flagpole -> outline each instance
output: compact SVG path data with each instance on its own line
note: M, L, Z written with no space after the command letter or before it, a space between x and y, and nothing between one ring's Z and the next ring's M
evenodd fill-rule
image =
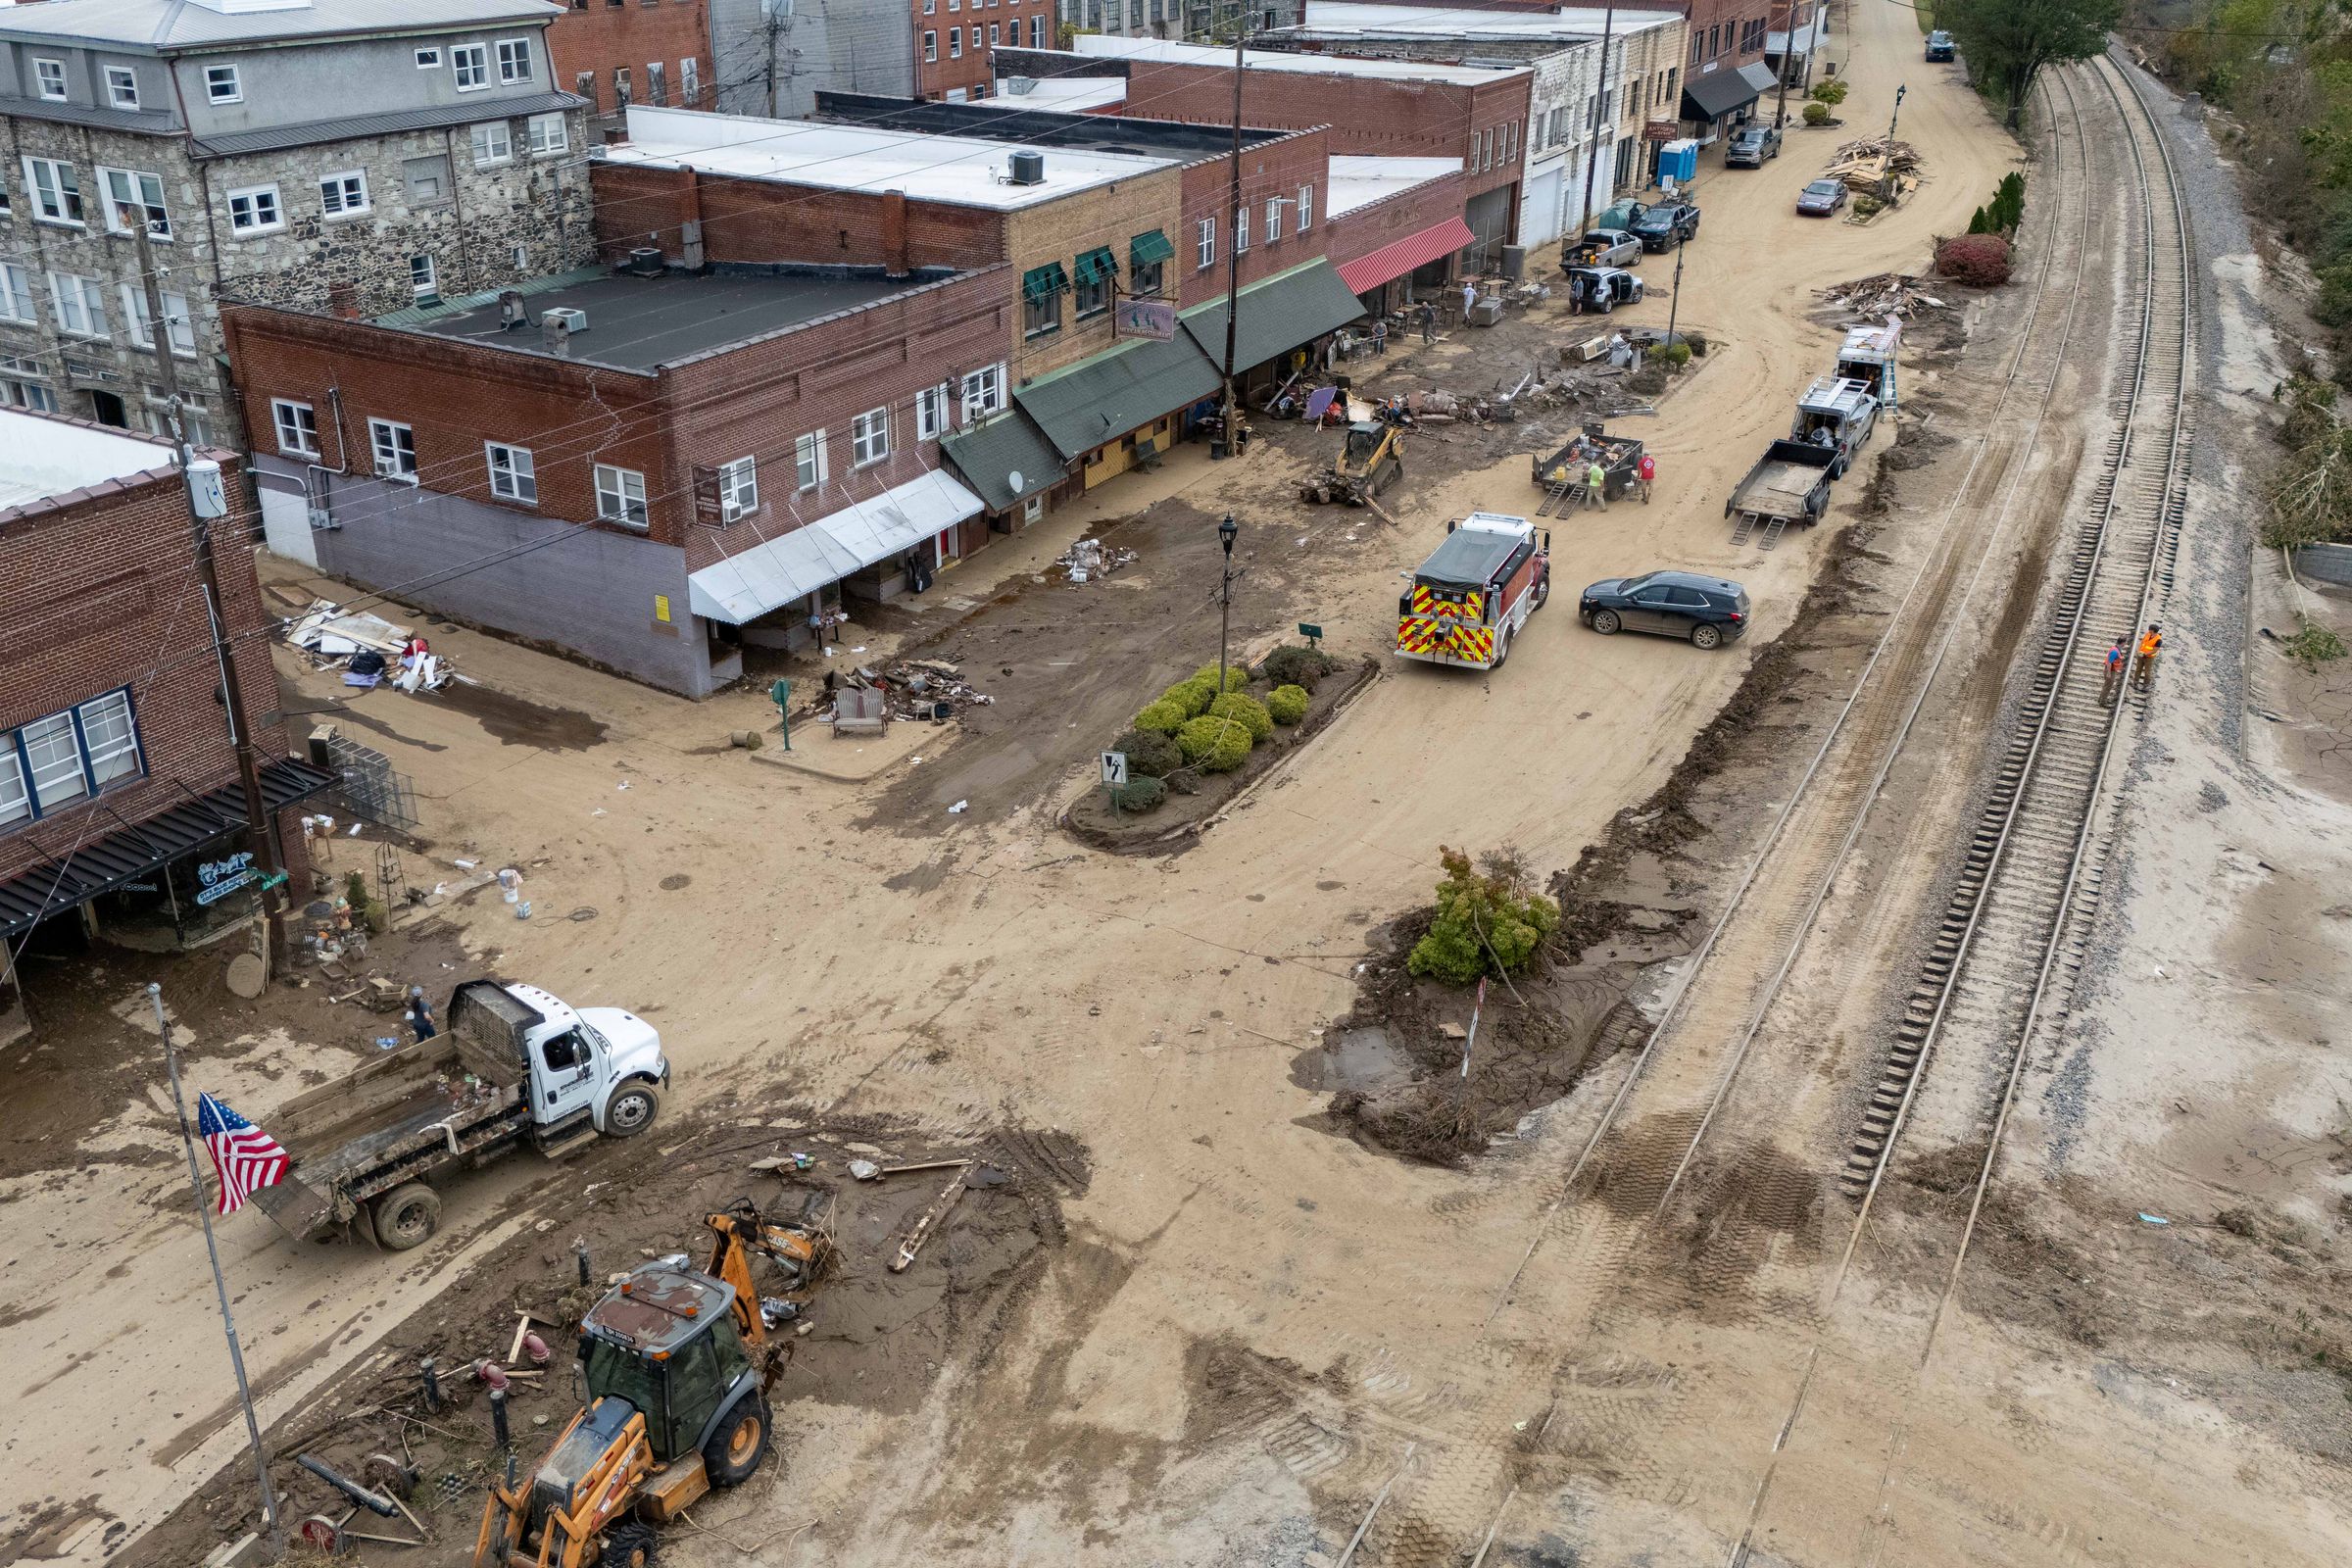
M226 1292L204 1184L197 1161L194 1137L187 1116L170 1025L162 1004L159 984L150 983L147 988L161 1039L195 1203L203 1229L226 1339L256 1466L262 1503L265 1539L275 1548L284 1545L278 1507L272 1486L248 1380Z

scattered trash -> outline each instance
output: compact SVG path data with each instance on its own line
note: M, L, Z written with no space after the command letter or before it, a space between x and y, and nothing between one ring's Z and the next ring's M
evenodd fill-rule
M287 644L313 656L316 669L342 667L344 686L369 690L386 680L408 694L438 689L456 676L444 656L434 655L425 639L369 613L346 614L331 601L315 600L309 610L286 627Z
M1816 290L1817 295L1837 309L1876 318L1893 316L1907 318L1923 309L1948 309L1943 299L1928 293L1922 285L1925 280L1915 275L1890 272L1884 272Z
M397 1049L400 1041L395 1037L375 1037L375 1045L379 1050L388 1051Z
M1057 562L1072 584L1082 584L1099 577L1103 577L1138 559L1137 551L1108 545L1097 538L1084 538L1075 542Z
M854 1179L861 1182L876 1180L882 1172L880 1166L873 1161L862 1158L853 1158L848 1162L847 1169Z
M631 788L630 781L624 780L618 782L616 788L621 791L625 791Z
M958 814L964 812L968 808L968 800L960 800L947 808L951 814Z
M2168 1226L2172 1223L2168 1218L2144 1212L2139 1212L2136 1217L2143 1223L2156 1226Z

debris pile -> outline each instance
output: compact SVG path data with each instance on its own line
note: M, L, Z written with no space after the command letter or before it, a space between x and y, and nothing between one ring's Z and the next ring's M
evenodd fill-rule
M292 621L286 633L288 644L311 655L315 669L342 668L344 685L364 691L387 682L409 693L439 689L453 679L465 679L450 668L446 657L434 654L424 638L370 613L346 613L331 601L316 600L308 611Z
M1105 545L1101 539L1088 538L1078 540L1057 562L1072 584L1081 584L1103 577L1138 559L1138 553L1134 550Z
M1898 200L1909 195L1919 182L1922 160L1911 143L1877 135L1839 145L1824 172L1859 193L1877 193L1884 178L1891 173L1895 180L1895 195Z
M1873 318L1908 318L1925 309L1947 309L1945 301L1926 291L1925 280L1917 275L1885 272L1817 290L1816 294L1837 310Z
M910 659L894 662L881 670L867 665L825 672L824 697L811 714L818 723L833 723L876 717L897 721L945 722L971 708L993 705L993 697L970 686L956 664L937 660Z

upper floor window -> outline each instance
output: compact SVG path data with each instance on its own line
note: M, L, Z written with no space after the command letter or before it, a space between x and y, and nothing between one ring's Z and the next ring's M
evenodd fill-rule
M852 444L855 466L861 467L881 461L889 455L889 410L884 406L859 415L852 420Z
M1216 225L1213 219L1199 220L1197 252L1199 270L1206 270L1212 266L1216 258Z
M127 110L137 110L140 106L137 77L135 71L125 67L107 67L105 73L109 101L112 107Z
M599 518L641 529L650 526L646 483L643 472L601 464L593 466Z
M60 331L69 335L104 339L110 334L104 287L98 279L77 274L49 271L48 277L57 323Z
M438 296L437 266L431 253L416 253L408 258L414 296L420 300L428 300Z
M169 241L172 236L169 216L164 205L164 188L160 177L153 173L101 167L98 171L101 177L107 229L119 233L131 233L133 221L144 220L152 237Z
M758 468L756 455L721 465L718 470L722 519L733 521L759 509ZM813 436L801 436L797 444L796 460L804 476L802 487L808 488L822 480L823 434L820 430ZM810 460L807 455L812 441L815 454L813 477L808 477Z
M274 231L284 226L278 187L273 184L230 190L227 194L232 233L239 235L256 235Z
M0 262L0 319L29 324L35 320L33 298L25 269L17 263Z
M533 459L530 450L496 442L486 442L485 446L492 493L502 499L535 506L538 499Z
M967 425L1004 408L1004 365L999 363L965 374L960 384L961 417Z
M1297 232L1303 233L1308 230L1312 223L1314 187L1309 184L1299 187L1297 200Z
M559 112L530 117L527 122L528 145L532 156L549 156L564 152L567 147L567 135L564 114Z
M314 406L282 399L272 399L271 404L272 421L279 453L290 456L317 457L319 453L318 424Z
M797 437L795 445L796 485L802 491L814 489L827 481L829 467L825 430L820 429ZM741 515L740 512L729 510L727 516ZM722 468L722 478L729 471Z
M511 161L512 149L510 125L505 120L478 123L470 127L469 133L472 161L476 167L493 166Z
M214 104L234 104L242 101L240 69L233 65L207 67L205 74L207 99Z
M938 58L937 35L936 30L925 30L922 34L923 60L928 63L936 62Z
M9 731L0 731L0 828L36 818L139 775L142 765L136 723L127 688L112 692Z
M442 50L436 46L415 49L415 64L418 70L438 70L442 63Z
M185 295L176 292L160 291L166 321L166 332L173 352L182 357L192 357L196 351L193 324ZM150 351L154 349L153 321L144 289L130 284L121 285L126 328L133 346Z
M529 80L532 74L531 44L527 38L500 40L496 45L500 82L508 84Z
M413 427L406 423L370 417L368 424L374 470L377 477L414 484L417 482L417 466Z
M34 64L38 96L44 100L65 101L68 97L66 67L62 60L36 57Z
M86 220L76 172L71 164L43 158L26 157L24 161L27 190L32 198L35 218L40 220L79 225Z
M950 428L950 388L945 382L918 391L915 398L916 432L918 440L935 440Z
M453 45L450 54L457 88L461 91L478 90L489 86L488 46L483 44Z

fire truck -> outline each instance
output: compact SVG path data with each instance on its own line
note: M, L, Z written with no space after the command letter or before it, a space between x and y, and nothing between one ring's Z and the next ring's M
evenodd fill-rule
M1486 669L1499 668L1506 661L1511 643L1551 590L1547 531L1538 529L1525 517L1474 511L1468 517L1449 523L1447 537L1412 575L1410 588L1400 595L1396 652L1400 657L1442 664Z

